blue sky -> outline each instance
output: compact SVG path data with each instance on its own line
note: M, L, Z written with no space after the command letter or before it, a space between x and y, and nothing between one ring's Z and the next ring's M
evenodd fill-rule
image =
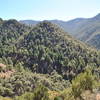
M25 19L42 20L52 20L52 19L67 20L65 21L79 17L83 17L87 18L92 17L99 13L100 13L100 0L0 0L0 17L4 19L15 19L20 20Z

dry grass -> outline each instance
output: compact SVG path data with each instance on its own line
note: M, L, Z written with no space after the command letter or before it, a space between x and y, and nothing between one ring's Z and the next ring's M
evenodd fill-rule
M50 100L54 100L55 97L60 95L60 93L56 91L48 91Z
M12 74L15 73L15 70L9 70L5 72L0 72L0 78L7 78L11 77Z

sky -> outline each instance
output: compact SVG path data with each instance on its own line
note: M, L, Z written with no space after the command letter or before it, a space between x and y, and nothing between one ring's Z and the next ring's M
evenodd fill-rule
M51 20L55 19L62 20L66 21L69 20L76 18L82 18L80 17L88 18L92 17L98 14L99 12L100 14L100 0L0 0L0 18L7 20L8 19L12 19L23 20L27 19L38 20Z

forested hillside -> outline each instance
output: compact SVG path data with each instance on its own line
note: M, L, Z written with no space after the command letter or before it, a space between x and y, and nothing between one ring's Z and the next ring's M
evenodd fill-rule
M60 26L61 27L67 32L71 35L77 38L77 39L81 40L86 43L98 49L100 49L100 37L99 39L100 35L100 14L97 15L91 18L78 18L68 21L54 20L50 20L50 22L54 23ZM35 25L41 21L26 20L23 20L19 22L30 25Z
M50 73L54 70L56 70L59 74L64 75L65 78L68 79L70 74L70 78L78 73L78 71L82 71L85 67L86 66L90 64L97 66L99 66L99 57L98 52L94 51L96 50L91 50L91 48L89 48L83 44L76 40L75 40L68 35L66 35L67 33L65 32L57 26L49 22L44 21L39 24L38 24L30 31L28 35L23 38L25 39L21 41L18 45L18 50L16 51L21 51L21 55L22 54L26 56L30 56L29 57L26 61L23 57L20 57L20 60L25 61L25 65L29 66L34 70L38 73ZM95 58L96 60L96 61L94 60Z
M41 22L35 26L28 26L21 24L15 20L11 20L5 21L1 19L0 20L0 75L6 75L0 78L0 92L1 98L6 97L11 97L9 98L5 98L4 100L11 100L9 99L11 98L15 100L59 100L59 98L65 98L60 100L67 100L60 91L62 91L69 87L70 87L74 88L74 81L78 80L77 83L78 81L81 85L81 79L76 77L81 77L84 79L89 80L90 84L92 84L93 80L92 82L91 75L94 74L97 70L99 71L100 63L100 51L98 51L93 48L89 47L83 43L73 38L66 32L61 28L56 25L51 23L52 22L45 21ZM93 86L86 88L90 85L86 85L86 87L81 89L80 87L80 90L84 90L89 89ZM91 69L93 73L87 71L88 67L89 68ZM95 75L99 77L99 73L98 71ZM74 97L77 97L77 94L73 94ZM54 96L54 98L51 97L52 93ZM7 73L12 71L12 74ZM77 87L77 84L75 84L75 88ZM85 83L89 83L86 80ZM72 93L75 93L73 89ZM55 97L57 96L62 96L60 97ZM9 77L6 76L8 75Z

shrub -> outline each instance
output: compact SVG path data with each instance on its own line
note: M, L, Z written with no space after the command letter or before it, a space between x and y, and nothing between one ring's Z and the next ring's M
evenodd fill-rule
M48 89L45 87L41 85L35 90L33 100L49 100L49 98Z
M17 96L14 100L33 100L33 98L34 94L32 93L26 92L28 93L26 93L21 96Z
M60 96L56 97L55 96L54 100L63 100L62 97L58 97Z
M87 71L78 75L72 82L72 93L75 99L76 98L78 97L81 98L81 93L86 90L88 90L92 91L93 89L94 81L94 77L91 72L92 71L88 70Z

